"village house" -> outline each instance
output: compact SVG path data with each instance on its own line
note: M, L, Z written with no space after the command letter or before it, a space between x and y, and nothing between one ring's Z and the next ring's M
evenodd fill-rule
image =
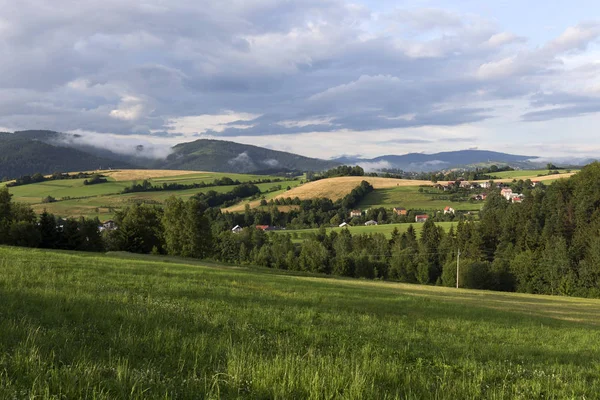
M479 186L484 189L487 189L491 187L492 185L490 181L486 181L488 182L483 182L479 183Z
M107 230L105 231L110 231L118 229L116 224L113 220L109 220L107 221L106 221L99 226L99 231L101 232Z
M393 210L393 212L397 215L402 216L406 216L408 212L407 211L405 208L401 207L395 207Z
M523 195L517 194L518 195L514 195L511 200L512 200L513 203L521 203L523 200Z
M460 183L460 187L463 188L469 189L473 188L473 185L468 181L461 181Z
M356 217L361 217L362 215L362 211L360 210L353 210L350 212L350 216L351 218Z
M376 221L372 220L368 221L363 225L368 226L375 226L379 224Z
M502 195L505 199L510 201L513 195L513 193L512 189L508 188L505 188L501 190L501 197Z
M487 196L487 194L483 193L481 194L479 194L472 197L473 200L478 201L482 201L486 200Z
M415 222L419 223L420 222L426 222L429 218L429 216L427 215L417 215L415 218Z
M542 182L538 181L532 181L532 186L535 187L537 186Z
M449 214L455 214L455 210L451 207L448 206L444 208L444 215Z
M231 231L236 234L241 232L244 229L241 226L237 225L231 230Z

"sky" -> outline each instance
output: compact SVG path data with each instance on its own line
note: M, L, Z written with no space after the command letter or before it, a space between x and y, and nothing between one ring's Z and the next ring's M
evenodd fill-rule
M124 148L140 142L164 147L205 137L228 140L324 158L348 155L371 157L387 154L426 153L466 149L485 149L542 157L597 157L600 151L597 128L600 124L600 4L594 1L440 0L389 1L359 0L148 0L144 1L34 0L0 0L0 131L43 129L78 133L94 144Z

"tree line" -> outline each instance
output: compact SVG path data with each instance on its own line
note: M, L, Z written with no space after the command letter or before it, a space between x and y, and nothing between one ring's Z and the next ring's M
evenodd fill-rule
M4 186L9 187L13 187L49 181L59 180L78 179L87 179L89 178L95 182L92 183L101 183L98 181L102 180L106 181L103 175L98 174L94 173L89 173L81 172L72 174L56 172L49 176L46 176L40 173L36 173L31 175L23 175L16 179L12 182L9 182Z
M185 184L174 182L155 185L148 180L145 180L140 183L134 182L129 186L124 188L122 192L123 194L139 192L170 191L175 191L220 186L228 186L241 185L242 183L238 179L234 180L228 177L216 178L211 182L200 182L189 184ZM284 179L276 178L265 178L263 179L257 179L244 182L246 184L254 184L269 183L282 182Z

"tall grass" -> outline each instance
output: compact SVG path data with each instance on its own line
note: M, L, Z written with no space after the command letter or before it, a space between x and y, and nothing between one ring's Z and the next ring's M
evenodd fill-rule
M279 274L268 271L184 263L172 258L168 262L152 259L0 248L0 398L94 398L98 399L197 398L344 398L469 399L594 398L600 391L598 376L600 305L599 301L492 293L419 286Z

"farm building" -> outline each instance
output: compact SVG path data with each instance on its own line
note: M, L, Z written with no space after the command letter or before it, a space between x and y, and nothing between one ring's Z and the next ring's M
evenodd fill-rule
M350 216L351 218L354 217L361 217L362 215L362 211L360 210L353 210L350 212Z
M415 222L426 222L429 218L429 216L427 215L417 215L415 218Z
M393 210L394 213L400 216L406 216L408 212L406 209L407 208L399 207L395 207Z
M368 221L363 225L368 226L375 226L379 224L376 221L372 220Z
M451 207L447 206L444 209L444 215L449 214L455 214L455 210Z
M274 228L268 225L256 225L256 229L258 229L264 231L269 231L274 230Z
M339 227L341 228L349 226L346 222L344 222L340 224Z
M106 221L99 226L99 231L101 232L106 230L109 231L116 230L117 228L117 227L116 223L112 220L107 220L109 221Z
M231 230L234 233L239 233L244 229L241 226L237 225Z

